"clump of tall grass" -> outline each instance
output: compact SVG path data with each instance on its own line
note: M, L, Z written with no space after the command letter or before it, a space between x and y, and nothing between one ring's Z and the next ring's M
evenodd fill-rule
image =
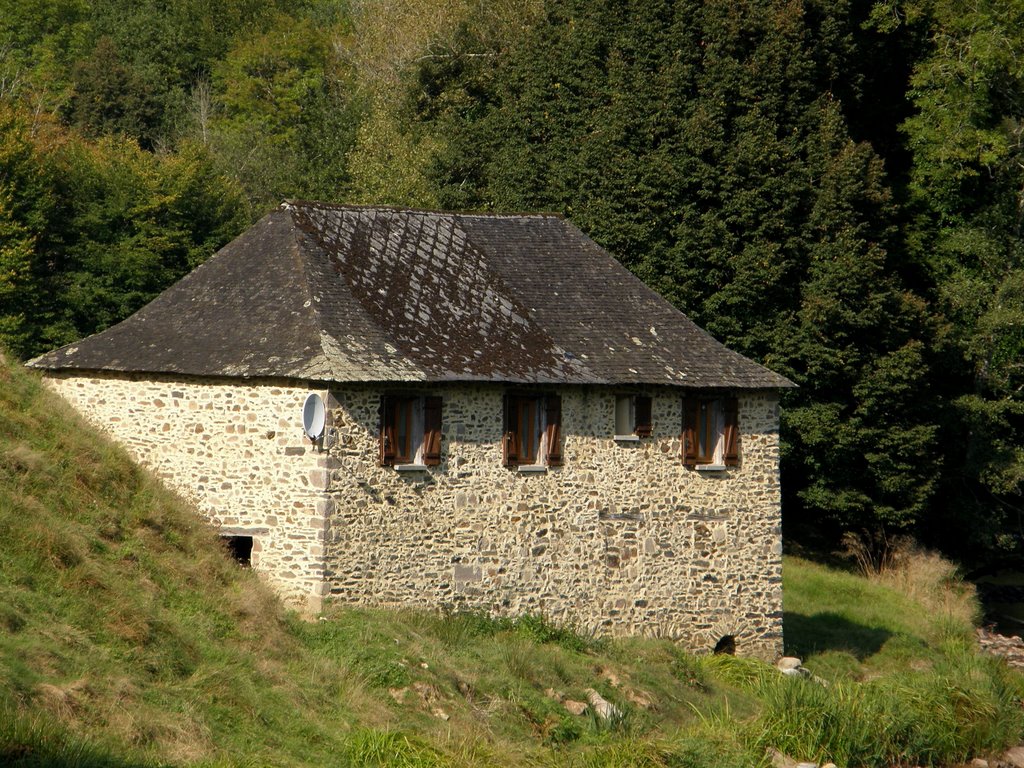
M924 606L948 627L956 624L972 626L979 621L981 614L975 588L964 580L957 566L937 552L925 549L908 536L889 538L849 533L842 538L847 555L853 559L862 575L874 582L891 588Z
M147 768L156 764L133 759L129 762L103 749L72 735L52 722L38 716L28 717L7 706L0 705L0 764L9 768Z
M660 746L650 741L629 739L610 745L601 746L587 751L567 763L572 768L640 768L699 768L719 764L710 762L695 762L691 760L683 761L679 759L681 755L675 750Z
M343 750L342 759L339 764L355 768L442 768L448 764L438 753L401 733L392 731L368 729L357 729L349 736Z
M671 738L656 739L628 737L615 742L588 749L575 756L559 755L551 764L573 768L720 768L725 765L734 768L768 768L770 761L766 753L753 751L736 739L736 724L726 718L718 722L701 724L685 733L678 734Z
M874 577L881 583L891 587L919 602L937 614L952 621L975 625L981 617L975 587L964 580L957 566L944 558L936 552L925 550L912 543L908 543L905 549L899 550L891 566Z
M571 623L558 622L542 614L530 613L512 617L492 615L483 610L449 611L436 612L408 611L405 616L421 630L431 634L449 647L456 647L466 642L503 633L515 634L527 640L540 644L554 644L566 650L581 653L603 649L607 644L606 640L588 635Z
M554 621L540 614L526 614L511 620L511 630L539 644L551 643L559 646L566 650L582 653L604 647L603 639L585 636L575 625Z
M758 691L767 686L778 677L778 672L772 667L759 660L723 654L718 654L693 658L702 670L706 679L708 673L719 681L735 687L750 691Z
M493 616L482 610L445 610L440 612L420 611L405 611L406 618L421 631L433 635L447 648L455 648L480 639L491 637L509 628L509 619Z
M981 656L969 644L955 641L947 642L939 661L927 669L909 669L867 682L840 681L827 684L812 678L783 676L766 664L728 657L710 657L704 663L717 679L751 692L759 702L760 713L744 726L743 740L753 751L773 749L800 760L883 768L895 764L939 764L960 762L1016 744L1024 734L1024 681L999 661Z

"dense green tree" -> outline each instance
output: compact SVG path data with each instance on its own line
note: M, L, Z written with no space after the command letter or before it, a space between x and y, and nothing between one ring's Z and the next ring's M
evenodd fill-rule
M789 398L784 427L787 522L829 519L846 528L907 530L920 519L932 497L939 462L935 426L927 405L929 322L921 301L906 290L894 252L893 206L880 160L869 145L852 142L842 108L827 85L837 77L831 57L847 54L849 19L795 2L704 3L565 0L546 4L546 18L493 57L424 63L419 72L420 115L448 140L433 169L443 206L560 210L716 336L792 376L802 387Z
M0 105L0 345L18 354L24 354L38 342L39 328L34 322L50 308L42 283L45 271L38 245L47 224L52 203L46 170L31 137L29 120L16 110Z
M338 198L347 178L347 155L354 142L364 105L352 92L349 73L333 58L330 48L332 29L315 28L311 22L280 21L271 31L240 40L216 67L213 74L214 113L210 125L210 145L242 185L257 208L270 207L289 197Z
M793 322L779 328L782 338L775 348L790 354L790 364L801 389L784 413L786 463L791 487L805 502L793 509L814 515L824 512L844 528L871 532L905 530L924 517L933 498L939 461L936 426L931 404L929 357L925 345L931 324L922 300L902 288L888 248L897 242L891 224L893 208L877 156L866 145L856 145L846 137L835 106L825 104L821 129L808 147L808 168L814 181L814 202L804 226L809 237L807 274L800 284L799 309Z
M0 75L6 83L0 97L5 99L30 97L45 110L55 111L67 102L71 89L71 72L89 34L88 18L89 6L86 0L38 0L29 4L18 0L0 0Z
M0 0L0 53L9 52L4 62L47 108L58 110L64 119L92 136L118 133L133 138L147 149L173 144L187 116L191 92L240 39L265 32L276 24L282 27L309 16L323 21L337 15L337 3L331 0L290 3L279 0L159 0L44 0L42 4ZM282 10L295 16L280 16Z
M1024 552L1024 315L1024 252L1021 227L1024 208L1024 154L1021 142L1024 118L1024 7L1014 3L931 0L924 2L890 2L876 8L875 23L894 34L907 30L927 43L914 62L907 99L914 112L901 126L912 161L908 177L908 245L911 256L928 269L934 305L945 319L943 368L947 374L938 384L945 404L947 464L944 504L938 507L957 534L945 542L947 548L971 555Z
M109 36L102 36L97 42L90 54L76 63L72 75L72 95L69 105L69 111L75 124L85 135L96 138L107 135L124 135L136 138L152 148L160 115L160 104L156 101L155 96L123 61L115 43Z
M175 155L155 155L142 150L130 140L105 139L97 143L70 141L51 156L58 204L51 227L52 258L55 268L50 283L53 295L59 297L62 313L45 331L50 344L61 343L101 330L129 315L203 261L245 227L242 199L235 188L217 172L208 154L201 147L185 146Z
M183 146L175 155L156 155L142 150L131 139L109 138L93 143L62 132L56 125L35 126L27 116L0 105L0 344L23 358L102 329L126 317L208 257L246 226L245 209L237 188L221 175L207 152L197 145Z

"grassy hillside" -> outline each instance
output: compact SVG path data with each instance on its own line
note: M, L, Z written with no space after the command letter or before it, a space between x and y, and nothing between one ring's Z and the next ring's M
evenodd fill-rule
M370 697L337 665L320 663L306 649L275 598L249 573L226 558L210 528L200 523L186 505L127 460L123 452L85 426L58 400L41 389L34 377L6 364L0 368L0 681L0 706L23 714L21 724L52 724L121 754L162 759L183 764L221 754L244 754L263 764L282 754L308 752L305 745L334 742L356 722L354 712L370 721L385 717L384 703Z
M190 509L84 424L20 368L2 363L0 370L0 765L116 768L159 765L418 766L522 765L619 766L762 766L772 748L801 759L831 759L842 765L939 764L999 750L1024 735L1022 680L1000 663L975 655L970 633L973 602L941 561L919 554L883 577L869 580L797 559L785 564L787 647L803 657L816 678L787 679L766 664L728 657L692 657L662 640L595 641L531 616L512 623L475 615L443 615L334 608L313 624L289 615L252 573L234 565ZM586 702L592 688L619 710L611 720L568 712L566 701Z

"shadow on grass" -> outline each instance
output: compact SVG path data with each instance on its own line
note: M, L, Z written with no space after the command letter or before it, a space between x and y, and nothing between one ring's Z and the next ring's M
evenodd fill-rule
M853 622L835 613L818 613L811 616L785 611L783 621L784 645L786 654L803 658L814 653L829 651L842 651L849 652L861 661L877 653L892 635L890 631L883 628L867 626Z
M125 758L72 736L50 721L13 715L0 707L0 766L7 768L155 768L155 763Z
M25 749L15 746L8 749L0 749L0 764L8 768L154 768L153 764L125 760L93 750L53 751L47 750Z

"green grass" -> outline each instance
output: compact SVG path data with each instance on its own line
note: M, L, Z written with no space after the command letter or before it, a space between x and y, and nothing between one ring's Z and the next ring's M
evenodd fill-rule
M978 656L970 642L971 599L937 563L918 556L919 570L871 580L790 557L784 565L786 650L802 657L818 679L788 679L764 663L732 657L692 657L664 639L595 640L536 616L500 620L477 612L452 614L331 607L320 622L307 622L286 611L251 571L236 567L194 512L39 387L34 375L0 363L0 765L70 768L149 768L153 766L399 766L441 768L501 765L658 768L767 767L771 748L800 759L833 760L842 765L938 764L996 752L1024 734L1021 678L996 661ZM621 711L613 721L569 714L563 701L585 701L593 688Z
M126 760L113 749L104 749L72 735L49 720L31 718L8 707L0 707L0 755L0 765L16 768L150 768L156 764L148 761Z
M900 670L910 665L922 666L930 664L942 656L942 645L947 639L969 637L977 607L972 595L953 582L948 582L948 572L929 567L929 555L907 565L922 571L899 579L892 577L867 578L793 557L787 558L784 567L785 653L805 659L805 666L825 678L860 680ZM907 588L908 577L922 583L918 588ZM908 592L921 594L925 599L911 597ZM899 580L902 588L893 586Z

